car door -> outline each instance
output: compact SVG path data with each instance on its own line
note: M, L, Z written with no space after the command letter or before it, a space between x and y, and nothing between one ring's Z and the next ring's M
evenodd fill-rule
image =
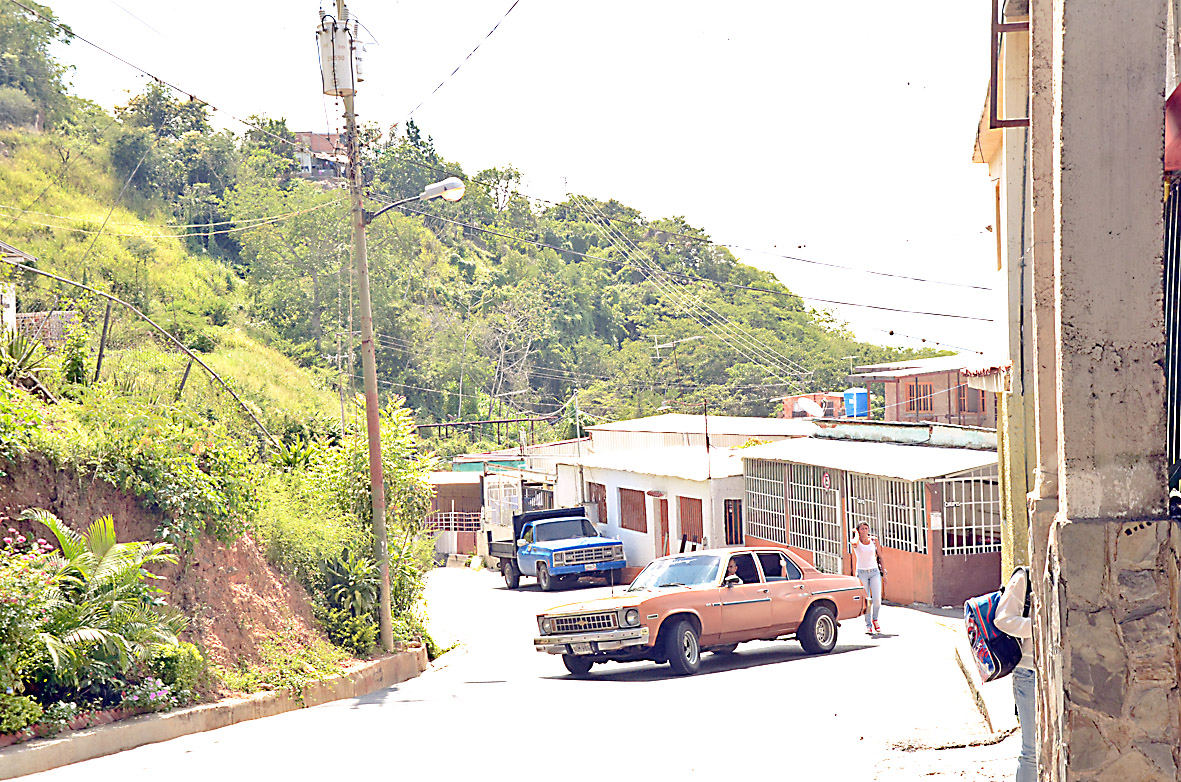
M771 598L772 626L777 634L794 633L802 621L811 598L799 567L782 551L764 551L757 554Z
M720 643L732 643L757 639L766 635L772 623L772 602L767 584L763 580L752 553L738 553L730 556L729 560L737 565L737 574L743 583L728 586L723 583L719 590L721 629ZM729 561L723 570L723 580L729 566Z
M518 563L522 573L526 575L536 575L536 564L540 557L537 546L534 541L535 529L533 524L527 524L523 527L521 535L526 544L518 548Z

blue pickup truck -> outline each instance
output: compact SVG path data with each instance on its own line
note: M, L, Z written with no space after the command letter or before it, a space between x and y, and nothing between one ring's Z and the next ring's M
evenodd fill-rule
M514 541L490 541L489 553L500 560L500 568L509 589L517 589L522 575L535 576L541 589L549 592L559 583L576 581L587 576L601 577L614 584L620 570L626 566L622 541L602 536L588 518L582 507L527 512L513 515Z

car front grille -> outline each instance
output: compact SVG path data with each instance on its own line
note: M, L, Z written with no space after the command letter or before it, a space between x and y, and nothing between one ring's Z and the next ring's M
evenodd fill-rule
M618 625L616 612L603 612L598 613L569 616L552 617L553 627L552 634L562 634L608 630L615 629Z
M617 548L613 546L599 546L587 548L577 549L565 551L563 561L565 565L573 565L613 561L618 558L616 554Z

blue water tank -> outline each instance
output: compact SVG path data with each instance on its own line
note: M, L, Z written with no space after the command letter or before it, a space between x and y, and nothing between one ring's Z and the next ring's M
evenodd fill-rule
M867 389L862 387L848 388L843 392L845 412L845 417L869 417L869 395Z

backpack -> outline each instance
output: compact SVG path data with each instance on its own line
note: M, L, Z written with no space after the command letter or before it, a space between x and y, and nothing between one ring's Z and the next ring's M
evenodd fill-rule
M1005 677L1011 673L1023 656L1019 640L999 630L994 623L999 603L1005 591L1003 586L1000 590L970 599L964 603L966 628L973 659L982 680L986 682ZM1016 568L1025 571L1027 586L1022 616L1029 617L1031 589L1028 568Z

